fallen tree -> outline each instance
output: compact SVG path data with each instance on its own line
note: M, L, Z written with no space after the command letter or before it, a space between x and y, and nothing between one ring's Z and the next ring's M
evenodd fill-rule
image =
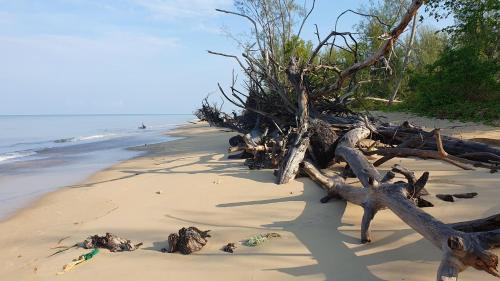
M253 42L244 45L242 57L212 51L208 53L234 59L245 75L244 91L238 89L235 75L228 94L219 84L220 92L229 102L242 109L241 114L225 115L216 107L212 108L205 99L201 112L209 123L237 130L241 135L231 138L229 152L240 152L234 158L245 158L248 166L253 169L268 168L275 169L276 184L285 184L301 174L306 174L321 185L328 192L322 203L337 197L360 206L364 209L361 225L361 243L371 242L370 224L379 210L388 208L443 252L442 262L438 270L438 280L456 280L459 272L470 266L497 276L497 257L489 249L499 246L500 220L488 219L450 225L439 221L419 208L433 206L421 196L429 193L424 187L429 177L427 172L417 179L409 169L396 165L390 173L383 175L375 168L396 157L416 157L424 159L437 159L464 169L486 168L493 172L497 170L500 163L500 148L441 135L438 129L430 131L407 122L400 124L385 123L368 115L354 112L348 106L359 84L358 74L370 68L390 69L391 50L425 1L413 0L397 23L382 36L383 42L377 51L362 58L358 51L358 44L354 33L333 30L322 40L317 29L318 44L305 53L299 37L304 24L314 7L304 13L298 33L293 34L293 1L238 1L238 11L218 10L223 13L243 18L252 25ZM352 56L352 63L329 61L325 55L334 48L341 49ZM347 164L340 175L326 176L317 167L324 169L341 162ZM355 187L345 183L345 177L357 177L363 187ZM407 182L393 182L395 172L404 175ZM373 165L365 156L381 156ZM338 45L337 38L344 42L343 46Z

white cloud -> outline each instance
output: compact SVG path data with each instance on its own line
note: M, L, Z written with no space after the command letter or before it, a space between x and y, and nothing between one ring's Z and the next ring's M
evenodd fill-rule
M233 0L132 0L137 4L149 10L155 16L162 19L172 20L176 19L212 16L216 13L215 8L226 8L232 5Z

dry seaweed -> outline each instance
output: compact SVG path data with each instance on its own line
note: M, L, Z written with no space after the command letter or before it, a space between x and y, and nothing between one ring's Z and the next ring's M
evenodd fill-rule
M81 246L86 249L99 248L104 248L109 250L112 252L133 251L139 248L143 243L134 244L129 240L122 238L110 233L105 233L107 234L103 236L95 235L91 236L84 241Z

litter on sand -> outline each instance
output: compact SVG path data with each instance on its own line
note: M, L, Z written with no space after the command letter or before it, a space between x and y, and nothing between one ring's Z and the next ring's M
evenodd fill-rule
M69 263L64 265L63 267L63 271L56 273L59 274L63 274L66 272L70 271L82 263L91 259L99 253L99 249L98 248L94 248L92 251L86 254L80 256L76 259Z
M258 246L262 244L268 240L274 238L280 238L281 236L280 234L276 233L268 233L264 234L258 234L253 236L248 239L243 241L243 245L250 247L253 247Z
M87 249L100 248L104 248L110 250L111 252L130 251L134 251L144 244L143 243L133 244L130 240L122 238L110 233L106 233L106 235L102 236L94 235L89 237L81 243L77 243L73 245L69 246L58 246L50 249L59 249L47 257L50 257L68 250L72 248L81 247Z

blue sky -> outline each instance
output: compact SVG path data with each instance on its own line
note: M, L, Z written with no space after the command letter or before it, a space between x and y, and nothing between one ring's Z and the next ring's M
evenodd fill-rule
M231 9L233 0L0 0L0 114L61 114L130 113L191 113L203 97L217 89L217 82L227 85L231 78L231 70L236 67L232 61L206 54L207 49L237 54L236 45L221 32L221 27L240 33L247 27L246 23L237 18L216 13L215 8ZM354 0L317 0L317 7L303 33L307 38L313 38L313 23L317 23L324 34L333 25L336 15L347 8L355 9L368 1ZM356 15L343 18L341 29L347 30L360 19ZM212 94L213 99L217 100L217 94Z

